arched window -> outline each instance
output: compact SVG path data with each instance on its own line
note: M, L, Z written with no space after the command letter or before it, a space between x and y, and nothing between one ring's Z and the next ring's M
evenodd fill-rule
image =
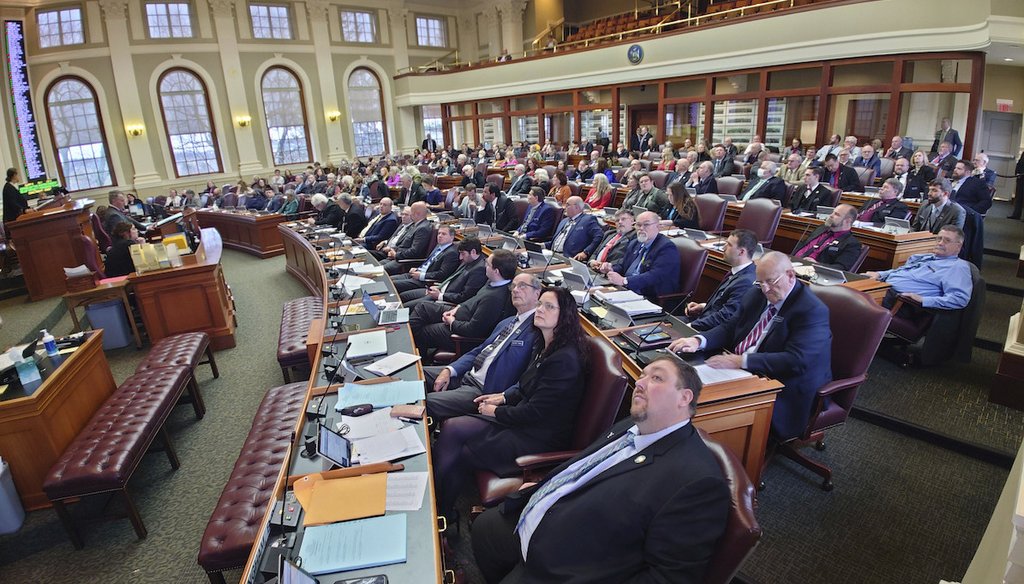
M76 77L63 77L51 84L46 93L47 113L52 141L57 154L59 170L63 185L68 191L77 191L113 185L110 160L94 91L85 81Z
M351 74L348 81L349 97L349 108L355 142L355 153L357 157L376 156L383 154L387 151L386 134L386 120L384 114L384 106L380 82L375 73L365 68L357 68Z
M306 120L301 87L297 78L290 70L280 67L274 67L267 70L263 76L261 85L265 114L270 140L274 163L278 165L311 162L310 147L306 127Z
M184 69L171 69L164 73L157 84L163 118L176 170L177 177L184 176L217 173L221 172L221 163L205 86L196 74Z

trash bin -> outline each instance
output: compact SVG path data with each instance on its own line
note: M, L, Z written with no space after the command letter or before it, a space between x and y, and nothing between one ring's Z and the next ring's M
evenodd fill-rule
M104 329L103 340L103 349L107 350L125 347L133 341L132 335L121 299L86 305L85 312L93 329Z
M25 517L25 513L16 490L8 464L4 461L0 461L0 534L14 533L20 529Z

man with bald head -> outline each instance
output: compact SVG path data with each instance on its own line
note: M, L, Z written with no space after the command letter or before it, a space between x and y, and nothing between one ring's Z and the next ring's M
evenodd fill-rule
M628 246L621 260L614 264L607 262L601 265L599 271L606 274L612 284L624 287L653 301L659 295L672 293L678 291L680 262L679 251L671 241L659 232L660 216L648 210L640 214L636 219L636 238Z
M794 247L793 256L820 264L826 267L847 271L851 271L861 252L862 245L852 233L852 226L858 215L856 208L848 204L842 204L837 206L823 224L818 227Z
M411 222L404 237L392 248L387 249L387 258L390 260L383 265L388 274L394 275L405 272L410 268L415 264L403 265L402 260L422 260L426 258L433 228L427 218L429 211L428 205L421 200L412 204L409 208L411 215Z
M674 341L668 348L673 351L686 353L703 351L707 354L728 351L707 358L707 366L724 369L743 369L755 374L779 380L785 386L776 401L772 421L772 430L775 437L783 441L798 437L808 422L816 391L831 380L831 336L828 308L804 284L798 283L790 259L780 252L772 251L765 254L757 264L755 286L747 292L736 315L729 320L699 335Z
M564 210L565 217L556 228L554 238L545 245L553 251L575 259L582 262L593 253L601 243L603 236L603 231L595 218L591 215L584 213L585 205L582 199L578 196L571 196L566 202Z
M522 164L517 164L514 169L510 186L507 192L507 196L525 196L534 184L532 178L526 174L526 167Z

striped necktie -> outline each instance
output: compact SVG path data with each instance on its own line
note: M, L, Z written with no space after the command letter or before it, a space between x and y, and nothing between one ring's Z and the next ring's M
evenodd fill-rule
M755 345L762 335L777 312L774 306L770 305L758 323L736 347L734 353L738 355L742 355L748 350Z

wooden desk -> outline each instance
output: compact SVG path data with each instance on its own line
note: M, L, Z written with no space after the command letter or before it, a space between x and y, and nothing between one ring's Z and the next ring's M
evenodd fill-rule
M77 200L57 209L22 214L17 220L6 223L9 237L14 243L23 272L30 300L34 301L59 296L67 292L63 268L77 266L87 263L73 242L82 235L93 237L88 208L93 202L89 200Z
M215 228L220 234L224 246L251 254L261 258L273 257L285 253L280 232L276 227L281 223L288 221L288 217L277 213L262 215L247 212L207 209L199 209L197 215L201 226Z
M183 267L165 269L129 276L129 282L136 294L136 300L151 343L179 333L201 331L210 334L212 347L216 350L234 347L235 315L234 304L220 264L223 245L218 230L204 227L201 231L201 243L193 258L183 257L186 263Z
M903 265L912 254L931 253L934 249L935 236L928 232L913 232L898 235L854 227L853 232L860 242L871 249L860 271L892 269ZM813 217L802 217L783 212L771 249L791 253L798 241L824 222ZM734 229L743 204L729 203L725 219L725 230Z
M878 198L867 194L854 192L843 192L840 198L840 202L852 205L859 210L866 202L879 200ZM922 202L918 199L905 199L901 201L906 205L915 216L920 208Z
M13 478L22 503L28 511L48 507L50 503L42 489L43 481L51 468L105 400L115 391L116 385L102 347L102 330L89 334L85 343L68 356L31 396L4 399L0 396L0 454L10 465Z

